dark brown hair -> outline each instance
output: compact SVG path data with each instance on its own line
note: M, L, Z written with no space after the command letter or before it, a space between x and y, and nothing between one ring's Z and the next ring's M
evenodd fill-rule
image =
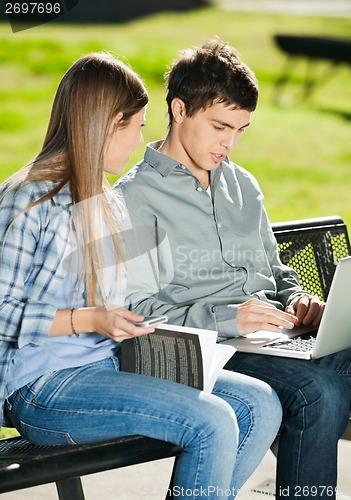
M171 104L174 98L179 98L185 103L187 115L191 117L201 109L205 109L212 104L215 100L250 111L254 111L256 107L258 98L258 84L254 74L247 65L243 63L237 51L229 45L214 38L203 45L192 49L187 49L181 53L180 57L174 61L169 71L165 75L167 86L166 100L168 105L169 123L172 124L172 115Z

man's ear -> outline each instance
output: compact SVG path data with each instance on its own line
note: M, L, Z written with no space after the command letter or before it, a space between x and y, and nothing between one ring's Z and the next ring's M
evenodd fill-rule
M182 100L178 98L174 98L171 103L171 108L174 122L178 123L182 123L186 115L186 108L185 104Z
M123 120L123 114L122 112L118 112L111 122L108 135L113 135L117 128L119 123Z

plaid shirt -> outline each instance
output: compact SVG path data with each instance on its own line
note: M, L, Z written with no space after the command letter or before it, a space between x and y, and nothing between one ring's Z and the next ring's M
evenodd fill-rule
M14 191L2 197L3 187L0 191L0 240L2 247L0 266L0 416L2 422L4 395L8 367L16 350L28 344L41 345L47 338L56 311L55 296L65 274L62 264L70 232L72 199L67 185L51 199L22 212L28 205L52 189L53 184L48 182L37 183L24 183ZM9 229L9 222L15 220Z

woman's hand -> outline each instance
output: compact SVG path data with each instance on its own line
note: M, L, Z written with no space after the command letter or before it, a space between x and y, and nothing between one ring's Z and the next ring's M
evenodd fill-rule
M133 324L143 320L144 316L134 313L123 307L115 307L109 306L108 308L104 307L88 307L71 310L57 310L49 333L49 337L77 334L84 332L95 332L119 342L132 337L139 336L153 332L155 327L142 328Z
M145 328L134 325L135 322L139 322L143 320L144 316L135 313L125 308L121 307L111 308L109 305L109 308L94 308L92 319L93 318L94 331L117 342L121 342L126 339L154 332L155 327L149 327Z
M296 325L298 321L296 317L293 313L281 311L271 304L253 298L238 306L237 317L237 324L240 335L245 335L260 330L266 330L279 333L282 327L289 329L291 329Z

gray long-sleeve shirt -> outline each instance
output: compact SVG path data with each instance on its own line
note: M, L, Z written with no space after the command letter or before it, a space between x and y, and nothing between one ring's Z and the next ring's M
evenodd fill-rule
M134 232L140 236L137 250L133 247L127 267L128 274L127 305L135 311L145 315L167 314L170 323L217 330L220 339L238 335L236 321L237 305L253 297L270 302L282 309L302 292L295 272L280 262L276 243L263 204L263 196L256 180L250 173L226 159L211 175L210 191L204 190L197 178L185 166L157 151L157 143L148 145L144 159L115 184L123 196Z

